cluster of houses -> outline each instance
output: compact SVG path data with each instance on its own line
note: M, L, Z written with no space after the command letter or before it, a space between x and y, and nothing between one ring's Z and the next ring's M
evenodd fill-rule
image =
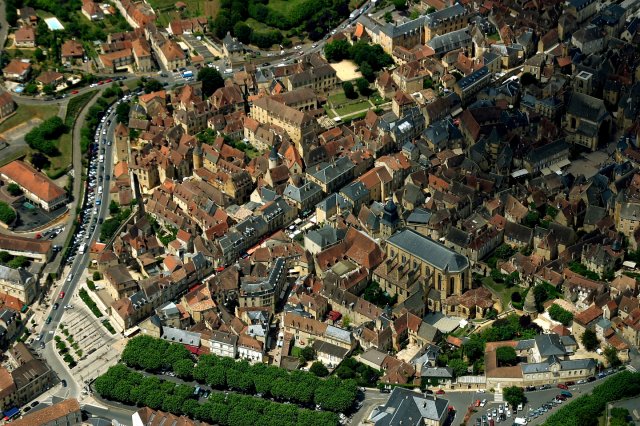
M128 122L117 125L114 135L114 173L108 193L122 206L138 200L131 217L110 241L96 242L89 248L93 266L105 276L97 295L120 332L139 331L186 346L195 353L211 353L298 369L294 348L312 347L318 359L332 369L360 346L359 361L383 371L382 382L404 383L433 378L483 387L511 383L521 386L561 382L592 376L597 364L590 357L578 356L580 338L587 328L596 332L602 347L613 346L625 360L631 347L640 345L640 302L633 256L640 240L640 82L638 0L596 8L595 0L490 2L464 1L454 4L424 0L438 11L392 24L366 17L328 39L378 43L398 64L380 72L373 85L390 106L345 124L324 120L326 96L340 90L336 70L318 53L307 54L294 64L261 68L245 65L212 94L204 94L201 81L141 95L131 106ZM463 321L484 319L509 308L479 280L493 271L518 278L515 284L529 290L522 313L536 315L532 288L546 282L565 296L555 302L575 314L570 330L554 322L536 339L487 344L484 377L455 378L451 370L435 366L442 335L452 333ZM189 57L172 37L205 30L200 19L171 22L169 35L156 27L155 16L145 3L120 2L118 7L135 30L110 36L99 58L105 68L129 66L149 71L152 50L168 69L183 67ZM573 159L601 149L608 158L581 171L570 166ZM516 366L499 366L495 354L500 346L513 346L521 362ZM395 303L378 306L364 298L373 286ZM494 263L488 261L499 246L509 245L515 254ZM440 401L418 401L433 408L437 425L444 419ZM379 407L373 423L388 424L391 408ZM240 55L242 48L230 35L223 44L230 54ZM416 350L407 360L395 356L408 346ZM450 335L445 343L459 348L463 341Z

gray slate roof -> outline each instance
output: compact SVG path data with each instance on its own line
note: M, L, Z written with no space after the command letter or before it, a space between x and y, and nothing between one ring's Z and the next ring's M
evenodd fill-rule
M459 254L437 242L410 229L406 229L398 232L388 238L387 242L403 250L414 254L419 258L437 268L444 271L457 272L463 271L469 267L469 261L467 257Z
M439 422L445 415L450 401L432 396L424 397L420 394L411 390L398 387L395 387L392 392L386 404L375 408L368 419L376 426L407 425L421 425L425 423L424 419Z
M556 334L542 334L535 337L536 345L541 356L543 357L547 357L555 355L558 356L562 356L566 354L566 350L560 340L560 337Z

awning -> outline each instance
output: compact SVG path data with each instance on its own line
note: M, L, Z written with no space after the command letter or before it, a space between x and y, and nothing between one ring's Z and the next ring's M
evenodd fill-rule
M514 178L517 178L525 175L529 173L527 169L522 169L512 172L511 176Z
M567 166L571 164L571 161L567 159L565 159L557 163L557 167L562 168Z
M546 176L551 174L553 172L548 168L544 168L540 170L543 175Z
M16 407L14 407L4 412L5 417L11 418L17 414L19 413L19 409Z

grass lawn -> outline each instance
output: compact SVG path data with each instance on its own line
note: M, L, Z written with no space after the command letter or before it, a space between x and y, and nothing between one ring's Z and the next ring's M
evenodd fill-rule
M37 118L44 120L56 115L58 113L59 107L55 105L19 105L15 114L0 124L0 133L5 132L8 130L33 118Z
M339 108L335 109L336 113L341 117L372 108L371 104L366 100L361 100L361 101L343 106Z
M295 346L294 345L291 349L291 356L298 358L301 356L302 352L302 348Z
M328 102L335 108L339 107L344 104L352 103L357 102L360 97L358 94L358 98L352 99L348 99L345 95L343 91L341 91L334 94L333 94L328 97Z
M514 293L519 291L519 286L514 286L510 288L506 288L503 284L499 284L495 283L491 277L485 277L482 281L483 285L494 292L494 293L500 297L503 311L507 309L511 300L511 295Z
M335 114L331 108L325 105L324 108L325 112L329 118L334 118L338 115Z

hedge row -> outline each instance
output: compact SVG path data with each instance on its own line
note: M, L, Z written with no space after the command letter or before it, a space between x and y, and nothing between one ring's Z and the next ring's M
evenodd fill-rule
M93 300L89 295L86 290L82 288L79 292L80 297L90 309L97 318L99 318L103 316L102 312L99 309L96 304Z

